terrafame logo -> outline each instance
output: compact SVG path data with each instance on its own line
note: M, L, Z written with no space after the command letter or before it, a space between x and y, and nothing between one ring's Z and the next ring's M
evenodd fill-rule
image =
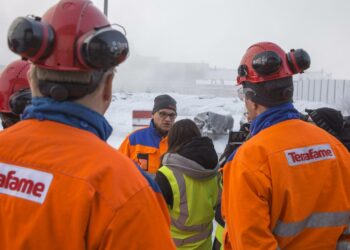
M330 159L334 159L335 157L334 153L331 148L329 144L324 144L322 145L316 145L308 147L294 149L285 151L285 155L287 159L290 166L296 166L309 163L325 160Z
M31 169L8 164L0 163L0 193L28 200L42 204L45 199L51 183L53 176L52 174L44 172Z

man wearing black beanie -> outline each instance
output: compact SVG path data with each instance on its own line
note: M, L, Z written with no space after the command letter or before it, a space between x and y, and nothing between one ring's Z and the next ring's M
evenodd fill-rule
M142 169L153 175L158 169L160 165L160 158L168 149L167 136L168 132L174 123L177 115L176 100L170 96L166 94L155 96L152 114L152 119L149 126L133 132L126 137L118 150L123 153L140 165Z

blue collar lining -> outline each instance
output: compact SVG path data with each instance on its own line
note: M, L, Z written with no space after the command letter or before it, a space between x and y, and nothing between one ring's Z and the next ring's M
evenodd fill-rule
M98 136L102 140L106 141L112 133L113 129L105 118L105 117L95 111L88 108L82 105L72 102L67 101L61 102L56 101L50 98L42 97L33 97L31 105L27 106L22 116L23 120L29 119L46 120L54 121L91 132Z

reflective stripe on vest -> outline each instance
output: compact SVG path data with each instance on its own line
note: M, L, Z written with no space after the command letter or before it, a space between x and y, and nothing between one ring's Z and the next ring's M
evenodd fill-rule
M221 243L219 244L223 245L223 241L224 227L223 227L219 224L218 223L216 229L215 238Z
M210 227L208 227L208 229L198 234L191 237L185 238L187 239L173 239L174 242L177 247L184 246L182 245L193 243L206 239L211 236L213 228L211 223Z
M337 245L336 250L350 250L350 243L349 241L345 241L346 240L342 241L339 241Z
M343 235L350 235L350 223L349 223L346 230L343 232Z
M183 174L176 170L172 169L173 173L180 188L180 213L179 217L175 220L176 219L171 218L171 223L176 227L181 230L186 231L202 231L208 228L211 223L212 222L208 223L199 225L187 226L185 225L187 220L189 216L188 205L187 201L186 188L185 180Z
M296 222L285 223L279 220L273 231L274 234L281 237L292 237L297 235L307 228L333 227L348 225L350 220L350 212L326 212L322 213L315 213L311 215L302 221Z

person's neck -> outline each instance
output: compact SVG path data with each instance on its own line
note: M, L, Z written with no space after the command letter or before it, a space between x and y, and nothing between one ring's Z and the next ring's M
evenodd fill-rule
M168 133L168 131L165 131L157 127L155 127L156 131L158 132L161 137L166 137Z

